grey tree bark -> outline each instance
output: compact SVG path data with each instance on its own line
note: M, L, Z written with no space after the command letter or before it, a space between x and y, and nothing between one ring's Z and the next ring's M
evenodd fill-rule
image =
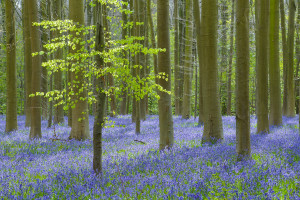
M24 9L28 9L29 17L30 32L31 40L31 52L39 52L41 49L40 31L38 27L31 24L34 22L38 22L38 9L37 7L38 5L36 0L30 0L24 2L28 6ZM40 96L33 96L35 97L31 97L31 122L30 133L29 138L32 139L37 138L41 138L41 100ZM31 81L31 92L34 94L41 91L41 58L39 55L32 57L32 75L30 76L34 77Z
M270 67L269 67L270 89L270 121L270 125L274 125L278 126L282 124L282 119L281 96L280 75L280 71L279 48L279 0L272 0L270 3L270 46L269 61Z
M193 34L193 7L192 0L186 0L186 21L185 32L186 36L185 41L185 49L184 70L184 78L183 95L182 116L185 119L189 119L191 114L191 99L192 79L192 75L193 71L192 66L192 54Z
M95 83L97 88L96 91L96 96L97 100L95 116L93 131L93 170L99 175L102 171L102 130L104 126L104 117L106 100L106 96L103 90L105 87L105 82L104 77L96 77ZM96 25L96 41L95 50L98 51L103 52L105 43L103 26L102 5L97 1L94 10ZM97 69L100 70L104 67L104 58L98 55L95 58L97 65Z
M162 79L158 80L159 84L166 90L171 91L171 77L170 54L170 44L169 21L169 1L161 0L157 0L157 30L158 48L166 49L166 52L159 52L158 57L158 72L164 72L168 76L168 80ZM160 140L159 149L162 150L166 148L172 148L174 141L174 135L172 114L171 99L171 95L163 92L159 92L160 98L158 102L159 116L160 136Z
M269 43L269 0L262 0L257 2L258 20L256 25L257 33L256 37L257 43L257 64L256 68L257 82L256 89L257 87L257 101L256 105L257 117L257 133L269 133L268 105L268 71L269 65L268 61Z
M250 138L250 127L249 90L249 71L250 67L249 48L249 0L238 0L236 8L236 71L236 138L237 142L236 148L237 150L238 160L249 158L251 153Z
M78 84L73 88L74 93L79 95L74 96L73 99L76 103L75 107L72 110L72 125L70 134L69 139L84 140L90 138L89 126L88 104L87 99L87 91L85 87L84 81L84 77L83 66L77 66L77 71L72 73L71 75L72 83L75 82ZM84 13L83 0L69 0L69 13L70 17L69 18L79 25L84 25ZM73 53L76 53L80 48L78 45L75 50L71 49L69 50ZM76 33L72 32L73 36L74 37L78 37L82 40L84 35L76 36Z
M7 62L6 75L6 84L7 88L6 95L6 121L5 132L9 133L10 132L18 128L17 123L17 80L16 57L16 43L15 20L15 0L5 0L5 8L6 20L5 18L6 26L6 58Z
M223 140L223 135L222 120L219 95L218 78L217 48L217 38L218 34L217 31L218 17L217 0L203 0L202 5L203 43L205 51L203 53L203 98L205 118L204 123L204 130L202 138L202 142L208 142L213 143L217 141Z

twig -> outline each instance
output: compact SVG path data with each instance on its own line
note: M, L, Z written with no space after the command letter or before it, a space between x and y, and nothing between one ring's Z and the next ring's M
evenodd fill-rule
M144 144L147 144L145 142L138 140L135 139L134 141Z

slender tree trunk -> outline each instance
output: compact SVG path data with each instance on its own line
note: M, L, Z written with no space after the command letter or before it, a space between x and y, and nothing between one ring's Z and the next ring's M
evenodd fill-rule
M152 16L151 9L151 0L147 0L147 13L148 17L147 17L149 25L151 40L151 42L152 48L156 48L157 45L156 44L154 28ZM154 70L155 75L159 74L158 73L157 60L157 55L153 54ZM158 78L155 79L156 83L157 85L158 83Z
M31 90L31 86L32 66L31 49L31 45L30 26L31 26L29 18L29 11L28 7L29 7L28 3L30 3L28 1L24 1L23 15L24 25L23 24L24 32L24 50L25 70L25 103L26 101L25 108L25 113L26 117L25 122L25 127L30 127L31 121L30 119L31 115L31 98L28 96L32 93Z
M231 110L232 92L231 82L232 78L232 72L233 54L233 47L234 47L233 43L234 37L233 39L234 31L234 25L235 5L235 0L231 0L232 2L232 9L231 20L230 37L230 44L229 61L227 78L227 114L228 116L231 115Z
M171 91L171 77L170 54L170 44L169 21L169 1L161 0L157 0L157 12L158 48L166 49L166 51L158 53L158 71L164 73L168 76L168 80L163 79L159 79L159 83L165 90ZM172 148L174 141L174 135L172 114L171 99L171 95L163 92L159 92L160 98L158 102L159 115L160 137L160 143L159 147L161 151L166 148Z
M269 0L256 1L258 10L258 20L256 25L257 27L257 64L256 68L257 82L257 110L257 133L269 133L268 106L268 59L269 37Z
M140 66L142 67L140 70L140 78L145 78L146 74L146 66L145 64L146 60L146 56L144 53L140 52L139 59L140 57ZM140 116L141 120L145 121L146 119L146 98L145 96L140 99ZM139 21L144 23L145 24L145 16L147 15L144 15L145 11L145 0L140 0L139 3ZM145 36L145 25L141 25L140 26L140 36ZM145 40L140 41L141 46L142 45L144 45Z
M287 78L288 60L288 51L286 35L286 30L285 15L284 0L280 0L280 9L281 27L282 44L283 52L283 78L284 82L283 99L283 104L282 109L283 115L287 116Z
M139 101L136 97L135 100L135 119L136 127L135 132L137 135L140 134L140 99ZM134 19L135 24L140 21L139 18L139 11L140 1L134 1L134 12L135 10ZM142 54L137 54L133 57L135 57L135 64L136 66L140 66L140 55ZM141 26L137 25L135 27L135 36L138 37L140 36L140 27ZM138 77L140 76L140 71L139 67L137 67L133 69L135 72L135 76ZM135 93L134 95L136 95Z
M53 101L50 101L49 104L49 112L48 119L48 123L47 127L50 128L52 126L53 114ZM51 92L53 89L53 74L50 75L50 78L49 82L50 86L49 88Z
M202 0L203 38L203 46L205 50L203 53L203 91L204 111L205 115L204 126L204 130L202 138L202 142L210 142L214 143L215 141L223 139L223 135L222 120L219 95L218 91L218 75L217 52L217 38L218 34L217 31L218 17L217 0Z
M180 1L179 5L179 20L180 18L179 25L179 38L180 42L179 47L179 77L178 81L179 85L179 115L182 115L183 107L183 97L184 75L184 68L185 50L185 36L186 38L185 31L185 6L186 8L185 3L186 0L178 0Z
M249 97L249 73L250 69L249 46L249 0L237 0L236 25L236 57L237 61L236 72L236 132L237 148L238 160L242 160L244 157L249 158L251 153L250 138L250 120Z
M288 58L287 77L287 110L286 115L289 117L294 117L295 115L295 100L294 81L294 44L295 20L296 4L294 0L289 0L289 13L288 32L288 39L287 43L288 47Z
M270 66L269 70L270 84L270 125L275 125L277 126L282 124L282 116L281 99L280 76L280 71L279 48L279 0L272 0L270 3L270 45L269 62Z
M104 126L104 118L106 99L106 95L102 91L105 87L105 81L103 76L101 77L96 77L95 85L97 88L97 92L96 96L97 100L96 108L94 125L93 130L93 170L99 175L102 171L102 130ZM102 52L104 51L104 42L105 44L103 25L102 7L100 3L96 1L96 5L94 9L95 14L96 28L96 41L95 50ZM99 70L104 67L104 62L103 58L98 55L95 58Z
M38 22L38 14L37 1L35 0L29 0L31 1L26 1L28 7L26 8L29 10L29 14L31 43L31 51L34 52L39 52L41 49L40 32L38 27L31 24L34 22ZM40 96L36 96L31 98L31 122L30 133L29 138L32 139L37 138L41 138L41 100ZM41 91L41 58L38 54L37 56L32 57L32 77L34 77L31 82L31 88L32 88L31 92L34 94Z
M199 67L199 75L200 73L199 80L199 117L198 121L199 125L203 124L204 120L203 103L203 89L202 85L203 77L203 59L202 55L203 51L203 41L200 40L203 38L201 25L200 14L199 1L197 0L193 0L194 15L195 25L196 23L197 42L197 48Z
M15 20L15 4L14 0L5 0L6 26L6 57L7 62L6 81L7 92L6 99L7 97L6 108L6 123L5 132L10 132L18 128L17 123L17 80L16 57L16 43Z
M83 66L79 66L79 68L76 72L72 72L72 81L77 82L76 86L72 87L75 94L79 94L72 98L76 101L76 105L72 110L72 127L69 139L84 140L90 138L89 127L88 103L86 97L87 99L87 90L85 84L84 71ZM79 23L79 25L84 25L84 13L83 0L69 0L69 11L70 19L74 21L75 23ZM75 50L70 49L71 53L76 53L80 48L78 45ZM84 35L76 36L76 33L72 32L73 37L80 37L82 40ZM79 88L83 90L79 92Z
M121 98L122 98L120 109L120 114L123 115L128 114L126 113L127 99L127 91L123 89ZM122 12L122 20L124 25L128 24L127 23L127 16L126 12ZM127 32L127 28L122 27L122 38L124 41L128 33ZM128 2L128 0L125 0L123 4L122 5L122 9L127 10L127 6L128 5L124 4ZM123 54L123 56L125 60L128 59L128 55L126 51L124 51ZM123 86L126 87L126 83L124 82L123 81ZM125 65L127 64L125 63L124 63Z
M175 115L180 115L180 111L179 88L179 70L180 72L179 65L179 24L178 5L178 0L174 0L174 21L175 25L174 32L174 66L174 75L175 79L174 83L175 87L174 86L175 102ZM151 0L147 0L149 1Z
M186 23L185 28L186 32L185 50L184 69L184 84L183 89L184 87L183 94L183 104L182 117L185 119L189 119L191 114L191 99L192 79L192 58L193 28L192 11L193 7L192 0L186 0Z
M222 114L225 114L227 111L227 107L226 109L227 104L226 104L228 96L226 99L226 81L227 80L223 80L223 73L226 73L228 65L228 61L227 38L227 25L228 11L227 0L223 0L220 2L222 7L221 12L222 10L221 17L221 22L222 20L221 29L221 36L222 34L220 41L221 39L221 69L220 84L220 88L221 104ZM226 75L225 78L226 79Z
M42 67L41 89L42 92L47 93L48 89L48 72L46 67ZM45 120L47 119L48 111L48 101L46 97L42 96L41 98L42 114L42 119ZM47 17L48 12L47 5L47 0L43 0L40 2L41 8L42 21L43 20L48 20L48 15ZM41 40L42 44L42 49L45 53L46 51L46 49L44 47L44 43L45 45L48 41L48 31L46 30L42 30ZM42 63L47 61L47 54L43 54L45 55L42 55L41 60Z
M54 106L54 124L63 123L64 121L64 115L63 104L58 105ZM54 89L60 91L64 90L63 89L63 76L62 71L58 70L58 71L54 73ZM53 9L54 20L62 20L62 1L60 0L55 0L53 6L54 11ZM63 58L63 50L62 48L58 48L55 53L54 55L54 59L58 59L59 60ZM54 32L54 38L60 37L60 34L58 30ZM59 104L60 101L62 101L62 99L60 99L54 102L55 104Z

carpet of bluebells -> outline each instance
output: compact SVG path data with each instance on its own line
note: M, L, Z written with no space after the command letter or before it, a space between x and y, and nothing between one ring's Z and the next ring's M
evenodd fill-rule
M235 117L223 117L224 139L223 143L212 145L201 144L203 126L197 127L197 119L184 120L179 117L174 117L175 144L173 149L162 152L158 152L159 137L158 116L149 116L141 125L141 134L137 136L134 131L135 124L131 123L131 116L120 116L116 118L110 118L110 127L104 130L103 139L103 174L101 178L97 177L92 170L92 140L80 141L52 141L54 131L59 138L64 139L68 138L70 130L64 123L51 128L47 128L47 121L42 121L42 139L29 141L29 128L24 128L25 116L18 117L19 130L8 135L4 135L5 121L5 116L0 116L0 199L160 199L300 199L300 136L298 130L298 117L292 118L283 118L284 124L279 127L271 127L270 134L260 135L255 134L256 126L256 119L251 117L251 134L252 160L241 162L237 162L235 150ZM90 117L90 128L92 137L93 118ZM144 144L135 140L144 141Z

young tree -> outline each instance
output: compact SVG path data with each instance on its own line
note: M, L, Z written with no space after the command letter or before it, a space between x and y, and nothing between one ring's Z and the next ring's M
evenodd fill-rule
M236 21L236 133L237 147L238 161L246 157L250 157L251 152L250 139L250 129L249 94L249 70L250 66L249 51L249 0L237 0Z
M7 60L6 79L7 94L6 99L7 97L6 110L6 123L5 132L10 132L17 129L17 75L16 70L17 72L16 65L16 44L15 21L15 4L14 0L5 0L5 8L6 20L5 18L6 26L6 45L7 49L6 56Z
M77 70L72 73L72 84L76 83L76 87L72 87L73 91L76 96L73 96L73 101L77 102L72 110L72 127L71 132L69 137L70 139L83 140L90 138L89 127L88 105L87 98L87 93L84 74L84 65L83 67L80 62L74 63L72 68ZM74 21L79 26L84 25L84 13L83 0L69 0L69 11L70 19ZM80 53L80 49L79 45L74 49L70 49L71 53ZM72 32L73 38L78 37L75 32ZM79 38L83 40L82 32Z
M106 100L106 95L103 91L105 88L105 81L103 77L96 77L95 83L96 89L96 97L97 101L95 114L95 118L93 130L93 169L96 173L100 174L102 170L102 129L104 125L105 108ZM102 5L97 1L94 9L94 13L96 29L96 41L95 50L100 52L104 51L105 42L104 35L103 17L102 10ZM98 70L101 70L104 65L104 59L98 54L95 58Z
M127 91L123 91L121 97L122 99L120 107L120 114L124 115L127 114L126 110L127 104L128 94L127 96ZM128 28L123 28L122 31L122 39L125 40L127 35L128 35ZM127 14L128 13L124 12L122 14L122 20L124 25L127 24ZM124 0L122 4L122 9L127 9L127 6L128 0ZM125 50L123 53L123 57L127 59L129 59L128 56L128 54ZM123 82L123 86L125 83L126 82Z
M169 21L169 1L163 0L157 0L157 30L158 48L165 49L165 52L159 52L158 57L158 72L166 74L167 79L159 79L159 83L165 90L171 91L171 77L170 54L170 44ZM159 92L160 98L158 102L159 115L160 137L160 142L159 146L160 150L167 148L172 148L174 141L174 134L172 114L171 99L171 95L167 93L163 92Z
M192 79L192 54L193 34L193 18L192 11L193 7L192 0L186 0L186 18L185 32L186 36L185 40L185 50L184 71L184 84L183 101L182 116L185 120L186 119L190 118L191 113L191 99Z
M218 74L217 51L217 38L218 34L217 31L218 17L217 0L202 0L202 12L203 36L203 45L204 49L203 56L203 98L205 118L204 123L204 130L202 138L202 142L214 142L218 140L222 140L223 136L222 119L220 105L218 81Z
M35 26L33 26L33 22L37 22L38 20L38 9L37 7L38 5L36 0L30 0L25 2L26 9L28 9L31 41L31 50L33 53L38 52L40 52L41 48L41 40L39 27ZM31 123L29 139L40 138L41 136L41 100L40 96L33 96L35 97L31 97ZM31 92L34 94L41 91L41 59L39 55L37 55L32 57L32 78L33 76L31 83Z
M270 3L270 35L269 62L270 68L269 66L270 88L270 125L281 125L282 121L281 95L280 80L280 73L279 46L279 0L271 0Z
M260 1L256 1L258 14L258 20L256 25L257 29L257 33L256 37L257 43L257 64L256 68L257 82L257 109L256 107L257 115L257 133L261 133L264 132L269 133L268 106L268 60L269 28L268 29L269 23L269 0L262 0Z
M289 0L289 11L288 32L288 39L287 43L288 49L288 58L287 65L288 63L287 70L287 108L286 115L289 117L294 117L295 115L295 101L294 80L294 48L295 24L295 20L296 4L295 0Z
M145 19L146 15L143 13L145 13L146 3L145 5L145 0L140 0L139 3L139 21L142 23L144 23L140 25L140 36L144 36L144 39L145 37L146 30L145 27ZM141 69L140 70L140 78L145 78L146 74L146 56L144 53L140 52L139 55ZM145 121L146 119L146 96L145 96L140 99L140 116L141 120ZM141 45L144 45L145 40L146 39L142 40L140 42Z

